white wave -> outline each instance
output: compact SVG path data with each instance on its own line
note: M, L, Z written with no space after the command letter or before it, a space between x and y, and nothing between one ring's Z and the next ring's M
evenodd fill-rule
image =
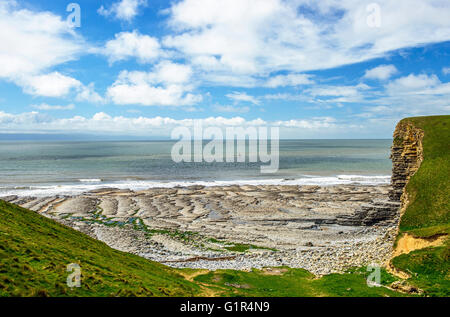
M46 185L15 188L0 188L0 197L9 195L43 197L48 196L66 195L67 196L78 195L89 191L106 188L127 189L136 191L154 188L162 188L185 187L196 185L210 187L214 186L253 185L291 185L295 186L312 185L324 186L357 184L364 185L384 185L390 183L391 176L385 175L374 176L354 175L340 175L336 176L323 177L311 176L305 176L301 178L291 179L265 179L214 181L143 181L129 180L113 182L103 182L96 180L87 181L83 184Z
M79 179L80 182L95 183L95 182L97 183L102 182L102 179Z

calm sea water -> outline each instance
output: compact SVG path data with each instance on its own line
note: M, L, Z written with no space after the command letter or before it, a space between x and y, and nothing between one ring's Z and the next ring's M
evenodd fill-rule
M73 194L93 189L107 187L138 189L153 187L169 187L194 184L213 185L240 184L317 184L324 185L358 183L371 184L388 183L391 175L391 163L389 159L391 140L281 140L280 145L280 170L274 174L260 174L260 163L174 163L170 154L174 141L124 142L0 142L0 196L13 194L30 195Z

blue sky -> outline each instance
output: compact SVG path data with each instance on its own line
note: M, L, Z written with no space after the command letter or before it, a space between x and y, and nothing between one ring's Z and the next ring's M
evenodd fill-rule
M441 1L401 0L396 1L228 0L192 0L172 1L150 0L72 1L80 7L80 27L67 22L69 1L24 1L0 0L0 133L79 133L168 137L175 126L191 124L193 119L206 119L207 124L221 126L279 126L282 138L390 138L397 120L407 116L450 114L450 3L446 0Z

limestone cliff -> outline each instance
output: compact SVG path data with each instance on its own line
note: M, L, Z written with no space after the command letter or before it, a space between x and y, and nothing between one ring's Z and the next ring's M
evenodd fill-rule
M391 159L393 163L392 176L392 189L389 196L392 201L400 201L402 205L400 209L404 210L408 202L407 194L405 188L409 180L418 170L423 160L423 148L422 143L424 132L421 130L415 127L408 121L401 121L397 126L394 133L394 139L391 151Z
M392 183L392 189L389 194L389 200L377 201L362 205L354 214L339 216L337 220L338 224L345 225L364 225L368 226L376 224L386 224L398 222L401 215L407 206L408 202L408 198L405 188L409 180L418 170L423 159L423 153L422 140L424 135L423 131L413 126L410 122L403 120L397 126L394 133L394 139L391 151L391 159L393 164L391 185Z

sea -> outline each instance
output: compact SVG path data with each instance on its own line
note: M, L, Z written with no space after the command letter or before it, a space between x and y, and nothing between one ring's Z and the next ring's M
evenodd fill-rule
M392 165L389 157L392 140L281 140L279 144L279 171L272 174L262 174L260 167L266 163L237 162L229 163L185 162L175 163L170 154L176 141L32 141L0 141L0 197L9 195L32 196L76 195L87 191L104 188L140 190L151 188L161 188L182 187L194 185L213 186L242 185L317 185L326 186L342 184L354 184L375 185L390 183Z

